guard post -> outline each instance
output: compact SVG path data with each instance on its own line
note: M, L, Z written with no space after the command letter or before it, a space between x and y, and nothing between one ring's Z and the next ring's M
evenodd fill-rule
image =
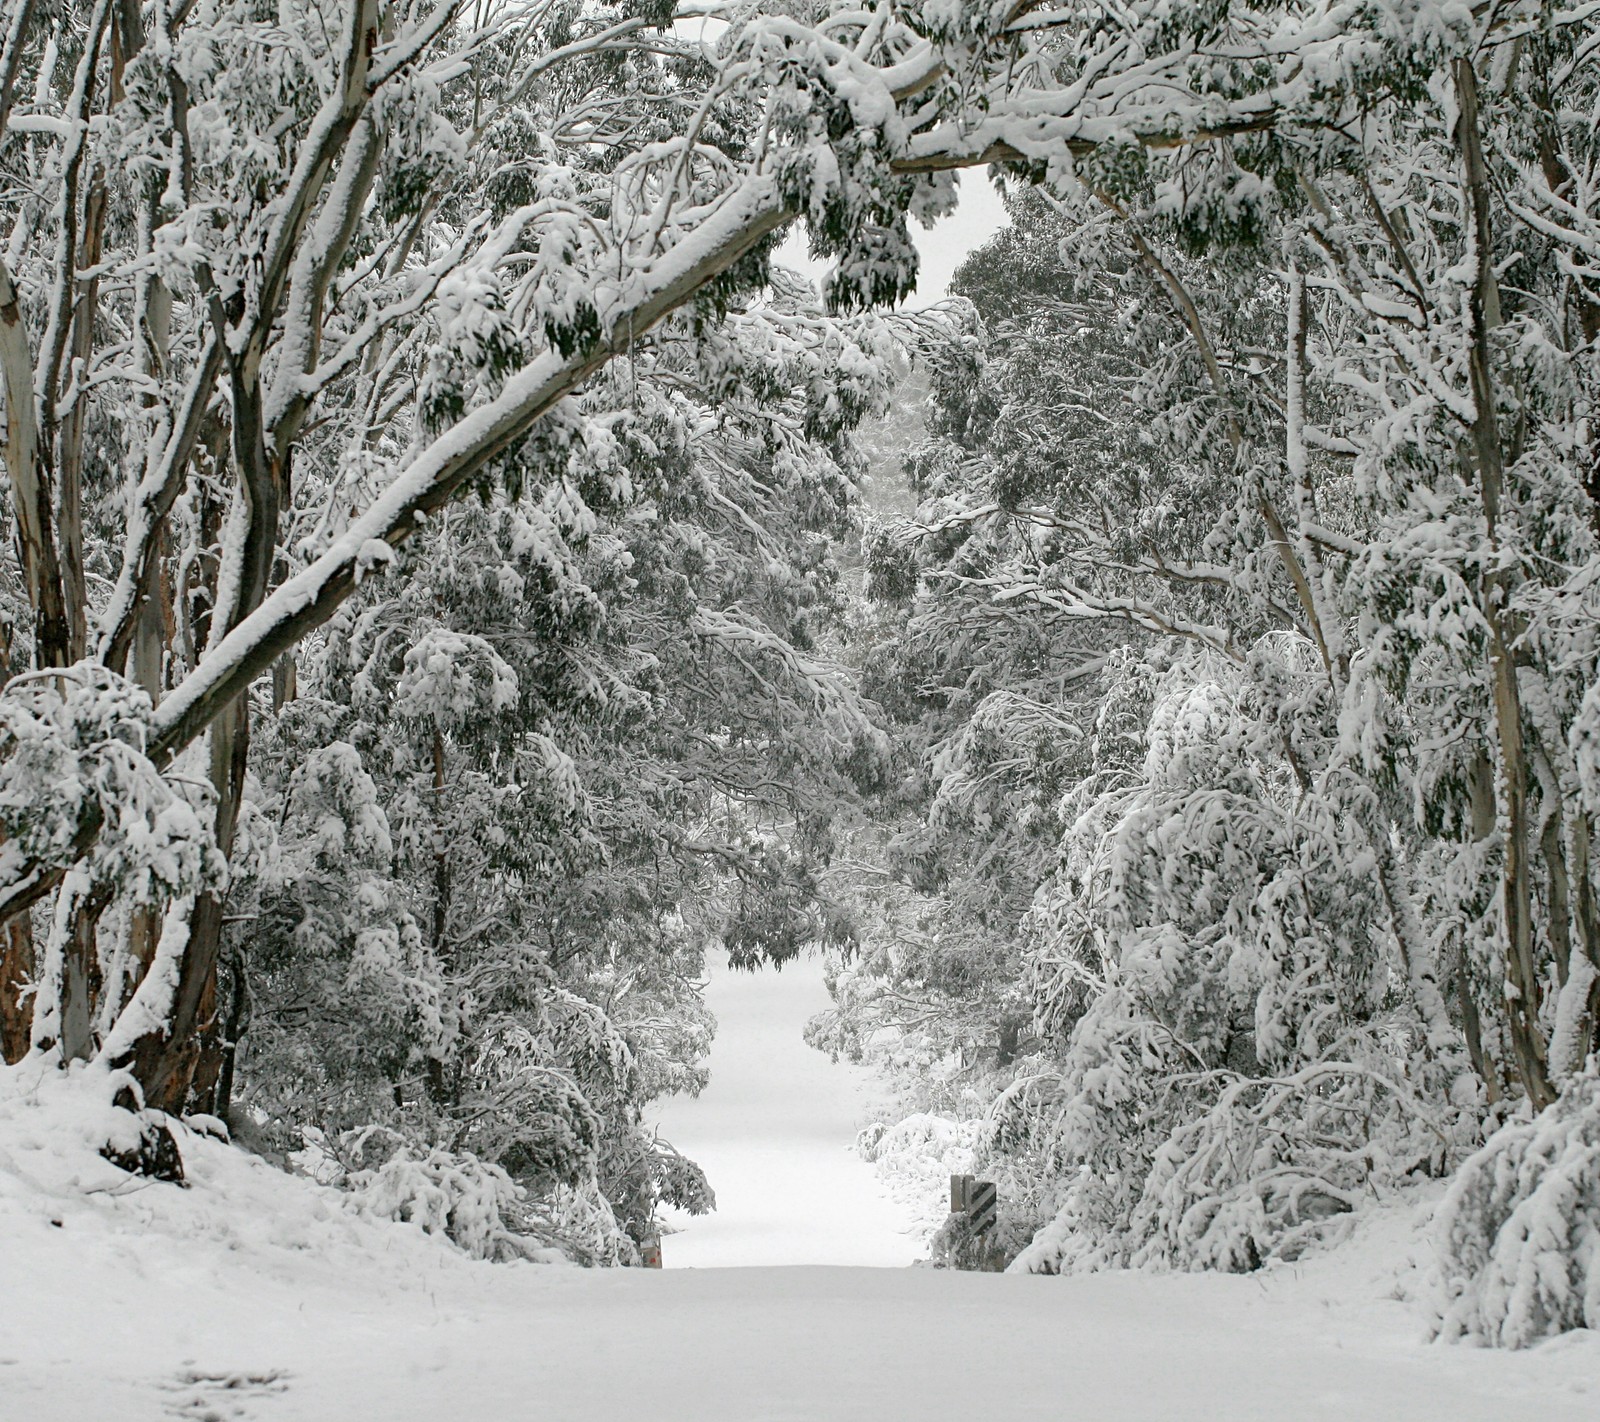
M996 1184L988 1181L975 1181L972 1186L968 1208L969 1225L974 1234L981 1234L993 1229L997 1221L998 1202Z
M974 1178L971 1174L952 1174L950 1178L950 1209L952 1213L965 1213L969 1207Z
M986 1233L996 1225L998 1208L997 1187L994 1182L977 1180L970 1174L952 1174L950 1178L951 1213L966 1215L967 1228L974 1234Z

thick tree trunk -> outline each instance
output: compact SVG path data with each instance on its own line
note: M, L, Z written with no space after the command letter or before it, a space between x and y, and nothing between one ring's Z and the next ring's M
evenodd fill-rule
M220 943L211 949L212 969L203 987L197 1014L199 1025L195 1046L194 1066L183 1101L183 1111L217 1115L216 1097L224 1060L224 1026L219 1008L219 970L222 957ZM219 938L225 932L224 914L218 912L215 931Z
M1512 1049L1519 1078L1536 1109L1544 1109L1556 1095L1548 1079L1544 1044L1538 1024L1542 995L1535 955L1527 799L1527 766L1515 665L1501 617L1504 607L1498 588L1490 587L1488 601L1496 727L1499 741L1504 850L1502 900L1506 947L1507 1012Z
M297 664L293 653L287 653L272 664L272 699L274 713L281 712L284 706L296 699L298 693L297 678Z
M133 679L149 694L153 703L158 703L163 689L165 665L173 628L165 577L159 560L153 560L149 566L140 599L134 630L132 668Z
M58 432L59 508L59 541L67 637L66 660L76 662L86 655L88 603L85 581L83 519L81 493L89 400L81 388L88 380L99 291L99 277L92 275L78 282L70 350L74 382L80 390ZM97 167L91 178L83 215L83 230L77 260L79 270L93 273L100 263L107 202L104 172Z
M216 1083L221 1067L220 1047L213 1035L207 1044L206 1033L215 1033L217 968L222 938L226 899L219 893L205 893L195 901L188 937L179 960L178 984L170 1020L164 1029L146 1034L135 1044L130 1063L144 1090L147 1104L177 1115L189 1110L196 1085L207 1091ZM248 702L243 696L214 722L210 733L212 779L218 795L215 835L218 846L225 856L231 853L244 786L248 747Z
M35 955L29 915L22 914L0 927L0 1058L8 1065L19 1062L30 1048L33 1000L29 991L35 971Z
M12 500L25 581L34 617L34 663L41 668L70 664L69 619L56 538L54 496L34 388L34 358L24 326L20 300L7 267L0 261L0 376L6 392L5 466L12 486Z
M93 1055L95 1044L93 1027L102 988L98 957L97 927L104 900L100 894L90 894L73 906L71 929L66 941L61 973L61 1056L66 1061L87 1060Z
M1476 997L1467 944L1463 941L1456 973L1456 991L1468 1050L1475 1069L1484 1083L1487 1102L1492 1105L1504 1095L1505 1087L1499 1064L1491 1058L1484 1044L1481 1014ZM1480 843L1493 834L1497 820L1493 767L1487 754L1480 751L1469 764L1467 778L1472 834L1475 843Z

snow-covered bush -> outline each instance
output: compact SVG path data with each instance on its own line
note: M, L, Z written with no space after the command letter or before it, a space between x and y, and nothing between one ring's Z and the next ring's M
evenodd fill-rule
M1175 1122L1165 1134L1131 1131L1123 1148L1083 1132L1058 1134L1056 1149L1098 1147L1073 1172L1066 1158L1060 1207L1011 1267L1020 1271L1054 1273L1113 1266L1251 1271L1274 1259L1288 1260L1339 1233L1341 1220L1383 1190L1417 1173L1438 1174L1452 1154L1447 1119L1384 1065L1332 1061L1315 1064L1287 1078L1247 1078L1218 1072L1210 1083L1192 1082L1188 1101L1179 1100L1181 1081L1145 1116Z
M1440 1337L1522 1348L1571 1329L1600 1330L1600 1075L1592 1062L1588 1071L1570 1080L1556 1102L1534 1118L1513 1120L1502 1127L1462 1167L1437 1212L1434 1226L1440 1278Z
M470 1153L434 1148L420 1155L402 1147L375 1169L353 1173L347 1180L356 1208L372 1216L416 1224L426 1232L445 1236L469 1254L486 1259L537 1257L538 1247L521 1228L525 1193L505 1170Z
M988 1131L984 1120L958 1120L926 1110L910 1114L891 1124L877 1123L861 1133L855 1147L863 1159L875 1165L877 1176L891 1194L907 1208L921 1230L928 1233L944 1220L950 1175L973 1173Z
M1216 659L1206 657L1176 664L1151 708L1143 767L1116 788L1093 797L1085 786L1063 804L1071 815L1057 871L1042 885L1029 921L1028 966L1040 1029L1062 1045L1057 1104L1030 1120L1017 1143L1059 1161L1065 1193L1047 1236L1018 1266L1051 1270L1125 1264L1241 1270L1296 1253L1375 1189L1414 1172L1443 1173L1466 1142L1451 1095L1466 1063L1449 1038L1430 1038L1425 1004L1394 985L1406 982L1406 948L1358 802L1345 810L1297 787L1269 722L1262 725L1255 681ZM1302 728L1302 756L1316 745Z

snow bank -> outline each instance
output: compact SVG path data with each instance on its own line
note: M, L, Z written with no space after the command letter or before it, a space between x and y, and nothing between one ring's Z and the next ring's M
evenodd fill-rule
M178 1415L238 1422L434 1422L440 1417L673 1422L937 1422L1114 1417L1120 1422L1223 1418L1236 1422L1498 1422L1537 1415L1543 1422L1589 1422L1600 1368L1600 1338L1579 1334L1534 1352L1440 1348L1424 1343L1419 1302L1426 1258L1416 1203L1369 1212L1347 1244L1318 1258L1245 1276L1126 1273L1057 1278L911 1269L806 1268L621 1270L550 1269L475 1261L407 1226L383 1224L349 1213L337 1194L196 1133L180 1131L191 1187L115 1179L94 1164L94 1151L39 1148L26 1113L9 1100L0 1127L9 1161L30 1163L30 1179L0 1167L0 1416L33 1422L158 1422Z
M1425 1229L1438 1188L1360 1214L1348 1240L1328 1253L1244 1277L1120 1272L1070 1277L970 1274L920 1269L578 1270L476 1261L412 1226L354 1214L342 1193L281 1171L201 1130L174 1123L189 1182L185 1187L127 1176L99 1157L101 1134L117 1124L90 1074L8 1070L0 1081L0 1417L38 1422L156 1422L179 1415L239 1422L432 1421L440 1416L582 1418L586 1422L870 1422L1115 1416L1121 1422L1217 1417L1233 1422L1498 1422L1535 1415L1543 1422L1588 1422L1600 1381L1600 1335L1581 1332L1528 1352L1432 1347L1423 1339L1430 1253Z
M181 1261L204 1268L225 1257L229 1268L288 1279L308 1270L332 1280L351 1268L371 1279L375 1271L480 1267L428 1231L432 1217L397 1224L380 1216L408 1211L381 1208L395 1201L345 1192L290 1174L221 1139L225 1128L210 1118L160 1118L176 1139L186 1178L182 1185L131 1175L104 1158L100 1148L135 1149L140 1139L140 1119L111 1105L106 1072L81 1067L65 1072L29 1062L0 1070L0 1231L6 1240L3 1274L45 1269L61 1240L90 1241L86 1266L91 1269L130 1259Z
M858 1137L857 1148L862 1156L875 1164L879 1179L899 1203L912 1212L919 1234L927 1240L944 1224L949 1212L949 1176L974 1172L979 1151L989 1132L988 1123L980 1119L960 1120L929 1112L916 1112L890 1126L873 1126Z

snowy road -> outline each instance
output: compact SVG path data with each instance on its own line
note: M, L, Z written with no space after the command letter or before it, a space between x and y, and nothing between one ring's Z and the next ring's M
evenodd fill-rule
M0 1321L0 1415L7 1422L151 1422L176 1417L258 1422L412 1422L542 1418L555 1422L920 1422L1041 1419L1129 1422L1593 1422L1595 1351L1584 1343L1550 1354L1512 1356L1418 1346L1414 1321L1396 1304L1352 1316L1335 1305L1284 1308L1283 1291L1241 1278L1108 1276L1069 1280L860 1268L801 1268L599 1273L532 1268L447 1268L379 1297L362 1295L359 1278L200 1277L174 1266L168 1277L121 1280L106 1300L51 1319L60 1297L28 1329L44 1324L45 1362L21 1357Z
M183 1135L191 1189L129 1180L85 1147L63 1155L61 1123L17 1106L0 1124L0 1422L836 1422L1591 1422L1600 1412L1600 1334L1576 1334L1520 1355L1424 1344L1427 1253L1419 1229L1424 1196L1371 1212L1349 1243L1325 1256L1251 1276L1113 1274L1073 1279L959 1274L927 1269L811 1266L604 1271L474 1262L414 1229L354 1216L342 1197L214 1141ZM820 1247L768 1215L759 1189L704 1246L739 1254ZM784 1124L789 1146L810 1139L825 1170L842 1160L833 1115ZM851 1249L899 1247L893 1214L847 1241ZM709 1119L734 1122L737 1091ZM672 1236L681 1264L691 1237ZM759 1112L746 1125L777 1131Z
M865 1113L865 1074L805 1046L801 1033L808 1018L830 1006L820 959L799 959L778 972L732 973L720 957L711 973L707 1002L719 1021L710 1057L711 1083L698 1098L676 1098L660 1105L657 1116L663 1135L706 1170L718 1197L718 1210L708 1217L670 1216L681 1232L663 1241L667 1268L736 1265L839 1264L906 1266L924 1253L908 1212L891 1201L870 1167L851 1150Z
M1211 1422L1591 1422L1600 1411L1600 1335L1578 1335L1517 1355L1423 1344L1413 1207L1404 1205L1370 1216L1352 1244L1326 1257L1248 1277L1127 1275L1061 1278L958 1274L922 1269L812 1267L603 1271L474 1262L405 1227L353 1217L337 1196L211 1141L188 1141L192 1189L147 1185L117 1196L58 1187L40 1178L31 1157L0 1170L0 1422L607 1422Z

